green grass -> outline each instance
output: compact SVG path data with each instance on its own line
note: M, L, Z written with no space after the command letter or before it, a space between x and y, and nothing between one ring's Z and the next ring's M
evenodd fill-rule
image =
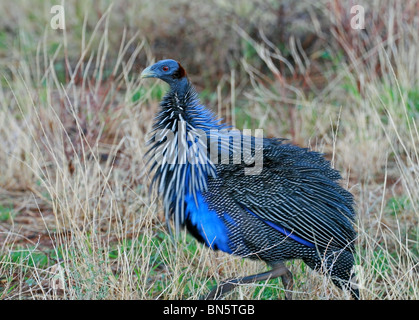
M0 221L7 221L13 218L16 213L13 211L13 207L5 207L1 205L0 206Z

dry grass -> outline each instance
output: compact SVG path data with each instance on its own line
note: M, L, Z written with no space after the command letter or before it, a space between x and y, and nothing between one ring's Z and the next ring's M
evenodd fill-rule
M266 268L264 263L244 260L206 249L185 233L175 245L165 230L162 211L158 199L148 193L149 179L144 161L146 137L165 85L157 82L141 83L137 73L155 58L170 57L181 60L199 89L205 103L240 128L263 128L266 135L290 138L295 143L325 152L335 167L342 171L343 183L355 195L358 215L357 269L362 299L418 299L419 135L419 64L417 60L419 41L418 1L382 1L366 2L366 31L352 30L349 25L351 1L285 2L281 8L268 1L246 0L233 5L221 0L210 3L180 1L128 2L111 5L106 0L94 5L66 2L66 31L52 30L49 26L51 3L43 1L29 10L26 1L9 2L0 14L0 137L0 298L8 299L196 299L218 281L239 275L260 272ZM295 299L349 299L348 293L337 290L327 278L309 270L303 263L296 261L288 264L295 276ZM242 286L228 296L235 299L275 299L283 296L281 282L270 282Z

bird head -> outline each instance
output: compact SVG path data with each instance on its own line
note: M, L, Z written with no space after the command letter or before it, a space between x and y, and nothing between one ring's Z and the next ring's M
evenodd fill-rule
M166 82L172 86L179 82L184 78L186 79L186 73L185 69L181 66L179 62L174 60L168 59L159 61L143 70L141 74L141 78L157 78L162 80Z

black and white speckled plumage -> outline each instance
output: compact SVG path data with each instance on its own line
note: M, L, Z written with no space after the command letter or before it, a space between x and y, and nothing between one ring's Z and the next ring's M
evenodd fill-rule
M292 259L301 259L313 269L327 271L332 277L333 282L340 287L349 281L354 262L353 253L356 234L352 226L354 215L352 195L335 182L340 179L340 174L329 165L320 154L275 140L265 139L264 148L264 165L261 175L244 175L244 165L217 165L217 178L208 178L208 189L203 195L210 207L218 213L221 219L226 211L237 223L233 224L226 220L234 254L244 257L263 260L269 264ZM271 221L287 228L300 237L315 244L314 248L299 243L267 225L263 220ZM251 210L259 217L254 216L245 209Z
M215 249L220 249L222 244L226 252L253 259L260 259L271 265L291 259L303 259L312 269L328 271L336 285L342 288L350 279L354 260L353 255L356 236L353 225L355 217L352 195L339 185L340 175L320 154L285 143L281 139L264 139L262 151L263 167L259 174L246 175L245 170L251 166L242 158L241 163L229 164L213 163L208 150L198 148L194 154L204 160L200 164L182 163L167 164L152 159L153 181L162 197L167 219L174 216L177 234L181 226L185 226L198 240ZM164 158L186 157L180 146L188 144L187 137L201 131L210 136L213 129L226 129L210 111L200 104L196 92L187 79L183 68L174 60L164 60L146 69L143 73L148 77L157 77L169 83L171 88L163 100L153 128L155 132L162 129L172 130L176 137L170 145L153 134L150 151L151 157L159 149ZM205 229L210 227L197 222L197 215L215 213L217 221L207 221L206 224L222 224L223 234L216 234L215 238L225 238L225 242L207 241ZM272 226L284 228L301 241L297 241ZM205 206L198 207L197 196L202 196ZM187 199L191 194L195 199L196 205ZM185 128L186 132L179 131L179 123ZM351 293L357 298L358 292L355 288ZM251 144L254 152L256 139ZM224 133L217 133L221 138ZM221 149L226 146L217 146Z

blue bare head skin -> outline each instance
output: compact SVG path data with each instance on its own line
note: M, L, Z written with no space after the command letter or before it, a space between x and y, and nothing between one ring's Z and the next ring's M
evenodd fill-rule
M157 78L162 80L169 84L172 87L176 87L178 83L182 82L187 81L186 73L185 69L181 66L179 62L171 59L167 59L165 60L161 60L143 70L141 74L141 78Z

